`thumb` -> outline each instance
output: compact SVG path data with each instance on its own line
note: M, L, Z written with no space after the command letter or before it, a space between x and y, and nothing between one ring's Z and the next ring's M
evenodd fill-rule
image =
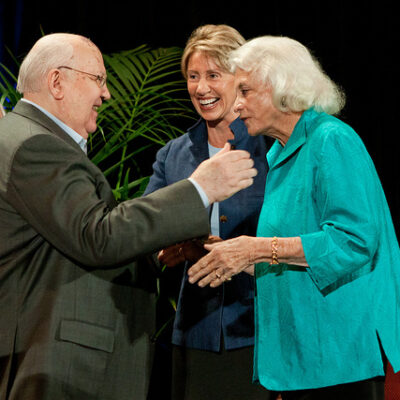
M206 251L210 251L214 248L219 246L220 244L221 246L222 241L220 241L218 242L206 244L204 244L204 249L208 250Z
M229 152L231 149L231 145L228 141L221 150L217 153L219 154L223 154Z

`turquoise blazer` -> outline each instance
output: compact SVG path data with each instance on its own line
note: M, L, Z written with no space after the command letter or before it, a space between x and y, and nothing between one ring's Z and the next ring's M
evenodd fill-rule
M400 370L400 252L387 202L373 163L358 135L346 124L332 116L310 109L302 115L285 147L275 142L267 156L270 169L267 177L265 198L259 221L257 235L264 237L287 237L300 236L309 268L283 264L272 266L266 263L256 265L256 287L255 308L256 318L254 378L270 390L296 390L322 387L362 380L384 374L382 351L386 354L395 371Z

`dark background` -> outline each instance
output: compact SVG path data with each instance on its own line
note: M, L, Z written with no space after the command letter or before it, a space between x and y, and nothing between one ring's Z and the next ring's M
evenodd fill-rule
M334 2L322 1L265 1L217 2L188 0L184 2L156 1L152 0L98 1L72 0L65 2L52 1L0 0L0 61L14 69L14 63L6 51L5 46L20 60L43 33L63 32L78 33L91 38L100 48L103 53L110 53L133 48L142 44L147 44L152 47L184 46L189 35L197 26L208 23L225 23L238 29L246 39L266 34L290 36L309 47L332 79L345 89L348 103L340 116L353 127L363 139L375 163L387 197L397 232L399 234L400 204L398 126L398 65L394 62L399 49L399 38L397 24L398 15L395 2L338 0ZM170 377L168 372L169 330L159 342L156 377L159 382L158 389L149 397L166 399ZM178 278L171 276L166 286L176 285ZM158 313L164 315L169 315L169 310ZM150 167L153 160L147 160Z
M71 0L67 2L50 1L0 0L0 61L12 68L13 63L5 50L5 44L20 60L42 33L63 32L79 33L89 37L106 53L129 49L145 43L153 47L184 46L189 35L197 26L207 23L226 23L238 29L246 39L266 34L290 36L300 41L311 49L331 78L344 88L347 95L347 104L340 117L357 131L364 141L375 163L386 193L396 228L399 234L400 198L398 146L398 84L396 54L399 50L396 2L339 0L334 2L320 1L294 1L290 0L268 1L243 0L239 2L205 2L190 0L179 2L146 0L100 1Z

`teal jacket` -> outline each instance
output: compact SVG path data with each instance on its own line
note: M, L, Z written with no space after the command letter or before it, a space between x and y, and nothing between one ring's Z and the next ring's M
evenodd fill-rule
M283 264L271 266L265 262L256 265L256 341L254 367L254 379L270 390L296 390L321 387L362 380L384 374L381 346L396 372L400 367L400 252L387 202L373 163L358 135L346 124L334 117L310 109L302 115L285 147L275 142L267 156L270 169L267 177L265 198L259 221L257 235L264 237L287 237L300 236L309 268Z

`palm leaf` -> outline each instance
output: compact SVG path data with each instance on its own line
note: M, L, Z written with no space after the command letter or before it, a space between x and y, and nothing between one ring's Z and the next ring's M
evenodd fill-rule
M6 111L11 111L12 109L21 97L21 94L17 92L16 87L17 81L17 77L13 74L11 70L4 65L0 63L0 103Z
M185 82L181 77L180 70L181 49L175 47L169 48L151 49L144 45L134 49L104 56L108 77L107 84L112 97L99 110L98 124L99 130L91 136L90 145L90 154L93 162L101 168L111 182L117 195L121 199L137 195L141 191L132 194L132 190L146 180L141 180L143 176L142 166L154 158L155 149L164 145L170 140L184 133L180 126L185 119L193 120L195 115L188 97Z

